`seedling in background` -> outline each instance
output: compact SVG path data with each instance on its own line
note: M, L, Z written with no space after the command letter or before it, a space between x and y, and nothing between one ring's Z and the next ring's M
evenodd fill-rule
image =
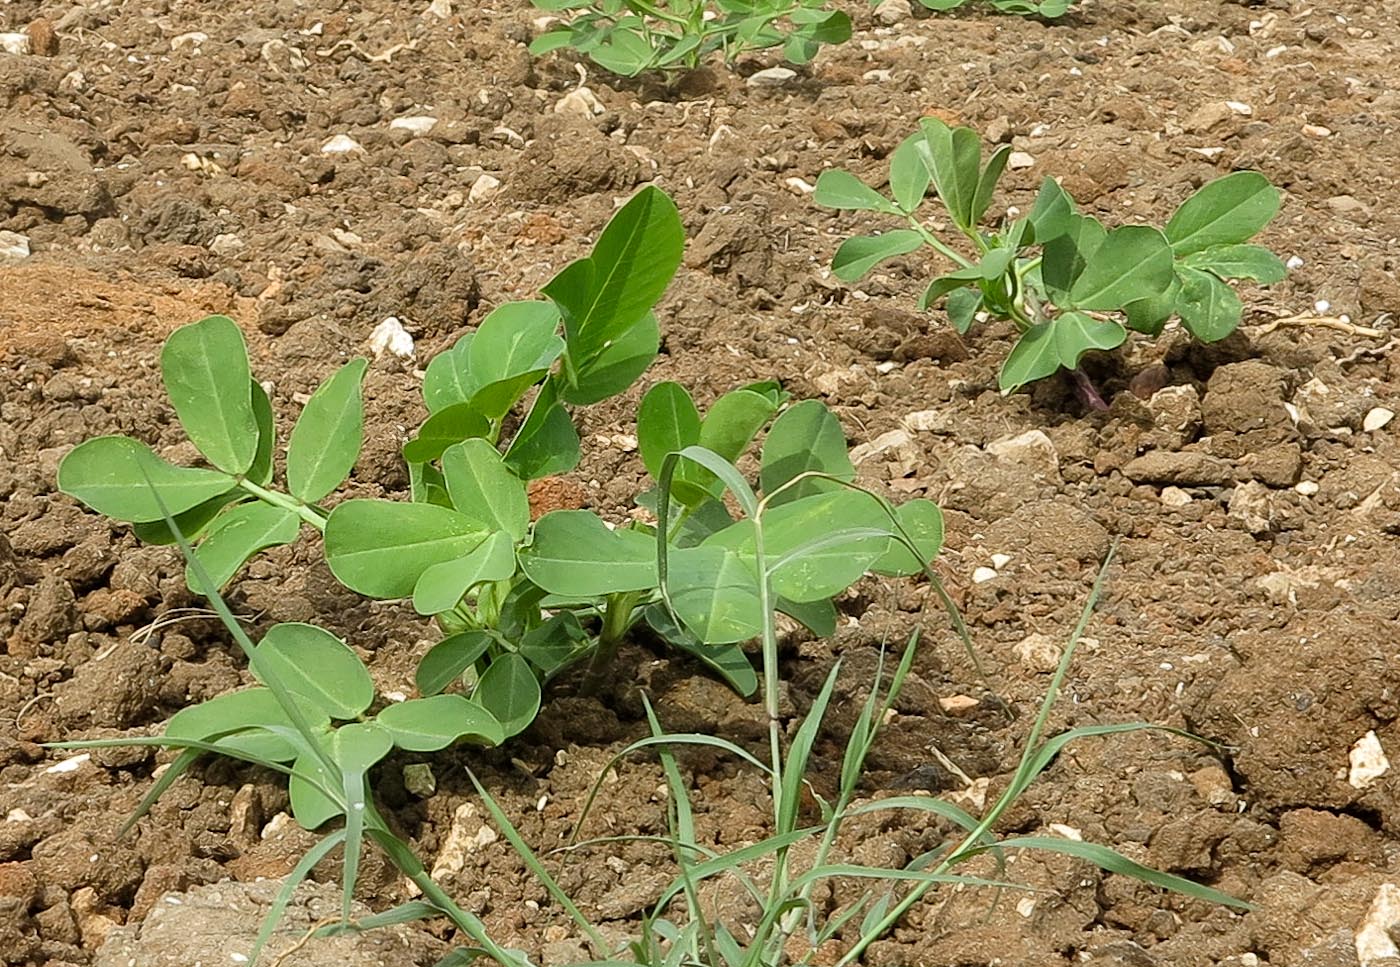
M823 44L840 44L851 38L851 21L845 13L826 9L827 0L599 0L531 0L540 9L567 14L571 19L536 38L528 49L537 56L562 48L572 48L612 73L630 77L651 71L673 72L697 68L718 51L728 65L744 53L780 46L787 61L797 64L809 63Z
M1020 334L998 377L1005 394L1064 369L1072 373L1090 406L1106 406L1078 365L1086 352L1111 350L1124 343L1129 329L1156 336L1174 316L1201 342L1216 342L1234 332L1242 317L1242 302L1227 280L1279 281L1285 274L1284 264L1267 248L1247 243L1277 214L1281 196L1262 174L1239 171L1206 184L1181 205L1163 229L1138 224L1107 228L1096 217L1078 212L1074 199L1052 178L1046 178L1029 214L1004 221L995 232L981 227L1012 149L1002 145L983 166L980 141L974 130L929 118L891 154L888 198L846 171L824 171L816 185L815 201L830 208L872 211L903 218L909 227L845 240L833 260L833 272L844 281L856 281L882 261L929 246L957 267L930 282L919 302L921 309L943 300L947 315L961 334L986 317L1013 322ZM929 187L936 189L943 210L972 251L965 255L933 232L919 214Z
M1064 15L1073 5L1073 0L985 0L986 3L998 12L1024 16L1036 16L1047 19L1051 19ZM967 6L975 0L917 0L921 5L933 11L944 12Z

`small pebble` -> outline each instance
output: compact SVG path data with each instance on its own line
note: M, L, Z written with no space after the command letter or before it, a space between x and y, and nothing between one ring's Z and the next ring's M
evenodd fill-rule
M415 349L413 337L406 331L398 318L390 315L372 331L369 338L369 347L376 359L387 353L403 359L413 358Z
M404 788L410 793L420 798L429 798L436 792L436 780L430 765L426 763L416 763L404 766L403 773Z
M30 40L30 49L35 55L49 57L56 56L59 52L59 41L53 25L49 20L43 17L37 17L24 29Z
M1315 481L1302 481L1295 485L1295 491L1304 496L1314 496L1320 491L1320 485Z
M780 67L773 67L756 72L747 79L746 84L749 88L770 87L776 87L786 84L797 76L796 72L790 68Z
M1295 270L1302 267L1305 263L1304 259L1296 255L1294 255L1289 257L1285 264L1287 269L1291 270Z
M344 134L338 134L326 141L320 149L322 153L331 154L343 154L363 150L362 146L355 140Z
M994 580L998 575L997 571L992 568L984 566L980 566L975 569L972 575L972 581L979 584Z
M171 40L170 44L172 50L178 50L186 46L197 48L209 40L209 36L205 33L197 31L193 31L178 35Z
M1170 507L1180 507L1192 503L1192 498L1189 493L1182 489L1174 486L1168 486L1163 489L1160 499L1163 505Z
M28 237L12 231L0 231L0 261L15 261L26 258L31 254L30 241Z
M1323 126L1309 124L1303 126L1302 131L1305 135L1320 139L1324 139L1329 137L1333 134L1331 130Z
M554 106L554 113L571 114L587 119L604 113L605 109L594 93L586 86L581 86L565 94Z
M24 55L31 53L31 40L27 33L0 33L0 51L11 54Z
M438 122L437 118L429 116L409 116L393 119L389 125L390 130L406 130L417 136L423 136L430 132Z
M1011 562L1011 556L1003 553L995 553L991 556L992 566L999 571Z
M1036 164L1035 159L1031 154L1021 151L1013 151L1008 158L1008 167L1012 170L1022 170L1030 168Z
M964 695L955 695L938 699L939 704L945 713L954 716L960 716L968 714L977 709L980 703L976 698Z
M1381 429L1390 423L1395 416L1394 411L1384 407L1375 407L1366 414L1363 420L1363 431L1372 432Z
M1388 772L1390 764L1378 737L1374 731L1369 731L1355 742L1349 754L1349 763L1348 784L1357 789L1364 789Z
M471 202L478 203L485 201L495 196L501 187L500 179L488 174L483 174L478 177L469 190L468 197Z

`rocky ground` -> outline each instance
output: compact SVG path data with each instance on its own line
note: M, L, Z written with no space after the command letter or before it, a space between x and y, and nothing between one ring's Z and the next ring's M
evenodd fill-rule
M282 414L392 315L414 335L419 366L500 301L533 296L558 266L582 253L621 197L651 181L674 195L688 226L687 262L662 308L663 356L644 380L682 379L702 402L749 380L778 377L795 396L822 398L842 415L870 484L938 500L950 523L942 568L990 673L982 686L922 586L863 585L842 606L850 620L833 643L793 650L788 697L799 714L838 653L847 659L842 702L858 702L878 644L927 629L916 676L871 770L868 793L927 788L977 803L1004 786L1054 658L1114 537L1122 549L1054 725L1141 719L1198 732L1216 748L1155 734L1090 740L1061 758L1004 824L1008 832L1066 826L1157 867L1197 878L1255 903L1248 915L1174 897L1063 858L1020 857L1016 877L1042 889L1029 903L964 892L921 905L867 957L870 964L1338 965L1394 963L1400 872L1396 774L1382 758L1400 745L1400 512L1396 340L1400 70L1392 11L1377 3L1088 0L1058 24L996 16L983 7L937 18L848 1L858 35L784 81L754 83L764 57L688 77L679 91L609 77L564 55L528 56L538 13L523 3L249 2L14 0L0 8L0 33L25 34L0 66L0 724L0 964L105 965L130 942L168 891L283 875L308 844L272 777L218 762L179 782L129 838L115 833L165 758L141 749L68 758L38 743L154 730L171 712L245 681L238 653L208 619L150 625L194 604L170 549L148 547L54 491L56 461L83 437L132 432L177 458L189 456L160 389L155 353L170 329L215 310L238 318ZM1285 283L1243 293L1248 309L1242 333L1207 349L1173 335L1090 361L1112 409L1086 414L1063 383L1002 399L994 381L1011 332L993 327L965 340L913 306L936 261L909 255L852 287L826 270L839 240L876 222L816 208L807 191L824 167L844 167L878 183L889 152L926 112L965 122L1030 157L998 205L1025 204L1048 173L1109 221L1164 217L1201 182L1239 167L1263 170L1286 194L1282 213L1262 238L1293 266ZM538 724L502 753L471 756L539 847L560 843L602 763L645 729L638 694L645 687L670 725L755 741L762 715L692 668L639 647L625 652L618 687L594 699L559 688ZM510 944L557 964L579 953L565 919L482 821L449 755L427 800L406 791L397 759L378 778L384 805L457 896ZM315 619L352 640L385 688L406 688L429 632L395 605L369 605L338 588L307 545L268 554L236 584L235 606L256 623ZM609 928L626 929L668 874L667 857L642 843L552 859L564 882ZM385 356L367 377L368 441L351 483L363 495L404 489L397 448L421 417L414 366ZM566 485L583 504L621 515L642 473L632 440L636 395L584 413L585 462ZM724 847L761 838L767 809L756 780L720 758L691 757L702 832ZM665 818L656 763L637 759L604 788L595 833L658 832ZM899 863L939 841L934 824L889 822L861 829L863 857ZM370 864L361 893L375 907L400 900L403 887L382 864ZM819 782L844 747L836 733L819 750Z

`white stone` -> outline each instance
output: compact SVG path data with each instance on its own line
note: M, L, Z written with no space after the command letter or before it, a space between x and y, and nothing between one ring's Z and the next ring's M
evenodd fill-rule
M438 122L437 118L430 116L407 116L393 119L389 124L390 130L403 130L408 131L417 136L424 136L434 128Z
M376 359L387 353L402 359L409 359L413 357L415 349L413 338L404 328L397 317L389 316L371 332L369 339L369 347Z
M1289 257L1285 264L1287 269L1291 270L1295 270L1302 267L1305 263L1305 260L1299 256L1294 255Z
M554 106L554 113L571 114L585 118L590 118L604 113L605 107L588 86L580 86L564 95Z
M987 444L986 451L999 460L1024 466L1036 473L1051 478L1059 477L1058 452L1047 434L1037 428L1014 436L1000 438Z
M1168 486L1163 489L1160 498L1163 505L1170 507L1180 507L1192 503L1192 497L1183 489L1173 486Z
M950 426L950 418L939 410L930 409L910 413L901 419L901 424L910 431L919 432L947 430Z
M28 34L22 33L0 33L0 51L11 54L20 55L30 54L31 44Z
M1314 496L1320 491L1320 485L1315 481L1302 481L1295 485L1295 491L1301 495L1306 496Z
M1275 508L1272 497L1267 486L1257 481L1246 481L1236 486L1229 499L1228 516L1242 521L1248 531L1256 535L1266 533L1272 528L1275 518Z
M175 36L170 42L172 50L178 50L183 47L188 46L198 48L209 39L208 34L198 31L192 31Z
M801 195L811 194L815 192L815 186L800 177L794 176L785 180L784 185L795 193Z
M362 146L356 141L347 135L343 134L338 134L326 141L320 149L322 153L331 154L343 154L363 150Z
M975 569L972 575L972 581L979 584L990 581L998 577L997 571L992 568L984 566L980 566Z
M430 15L442 19L447 19L451 17L453 13L453 7L452 0L433 0L425 11L424 16Z
M877 20L886 25L894 25L910 18L913 10L908 0L883 0L874 8L874 14Z
M1082 833L1079 829L1060 823L1050 823L1048 829L1066 839L1082 842L1083 838Z
M1017 901L1016 908L1017 912L1024 918L1030 918L1033 914L1037 904L1035 899L1027 896L1022 898Z
M1062 650L1057 641L1049 635L1035 633L1028 636L1013 647L1013 652L1023 664L1040 671L1052 671L1057 668L1062 656Z
M1391 422L1395 416L1395 412L1387 408L1381 407L1375 407L1366 414L1363 420L1363 431L1371 432L1381 429Z
M1388 772L1390 765L1378 737L1374 731L1369 731L1355 742L1349 753L1349 764L1348 783L1356 789L1363 789Z
M64 760L44 770L45 774L62 774L76 771L91 760L91 753L83 753Z
M1011 556L1003 553L993 553L991 557L992 566L999 571L1011 562Z
M1251 116L1253 113L1252 107L1242 102L1230 100L1225 102L1226 106L1234 113L1243 116Z
M765 87L775 87L783 85L795 78L797 74L794 70L784 67L774 67L759 71L747 78L746 85L752 88Z
M1392 937L1392 933L1400 923L1400 887L1392 883L1383 883L1379 887L1365 918L1355 933L1355 947L1360 967L1368 967L1377 962L1400 957L1400 951Z
M1023 151L1013 151L1008 158L1008 167L1012 170L1022 170L1030 168L1034 166L1036 161L1033 155Z
M495 196L500 191L501 183L499 179L489 174L483 174L478 177L469 190L468 198L471 203L481 203Z
M17 260L27 258L31 253L29 237L10 231L0 231L0 261Z
M221 257L230 257L240 252L246 247L246 243L237 234L223 233L213 238L208 247L211 253Z

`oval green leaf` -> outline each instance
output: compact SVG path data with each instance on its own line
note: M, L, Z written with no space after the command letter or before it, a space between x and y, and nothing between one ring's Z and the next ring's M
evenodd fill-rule
M1212 274L1182 265L1178 270L1182 288L1176 304L1176 310L1186 328L1198 339L1204 342L1218 341L1233 333L1241 321L1243 306L1238 294L1227 284Z
M336 506L325 523L324 540L327 563L338 580L348 588L374 598L400 598L410 596L420 575L431 566L465 556L488 535L482 524L455 511L432 504L356 498Z
M838 248L832 262L833 273L841 280L851 282L861 278L882 261L917 250L923 243L919 233L911 229L896 229L877 236L858 236L845 240Z
M433 565L424 571L416 583L413 592L414 609L421 615L433 615L452 610L471 588L482 582L506 580L514 574L516 564L514 543L508 533L497 531L486 538L482 543L462 558Z
M896 213L900 209L856 176L843 170L825 170L818 176L813 199L818 205L839 210L863 210Z
M64 457L58 469L57 484L62 492L79 500L95 511L118 520L141 523L163 521L167 513L177 515L224 495L237 484L229 474L206 469L177 467L161 459L145 444L124 436L103 436L84 441Z
M363 441L363 407L361 383L368 366L366 358L356 358L344 365L314 392L297 420L289 440L286 469L288 488L293 495L310 505L330 494L348 475L358 457Z
M438 459L447 448L464 440L487 437L491 432L491 426L486 417L477 411L472 403L462 402L448 405L431 414L421 426L416 437L405 444L402 451L405 461L411 464L424 463Z
M1279 191L1260 172L1240 171L1209 182L1185 201L1168 222L1164 232L1177 256L1184 256L1220 245L1246 242L1268 224L1280 209L1281 197Z
M454 505L459 512L478 521L489 531L503 531L517 541L524 539L529 526L529 507L525 484L507 466L495 447L483 439L470 439L447 448L442 455L442 468L448 491Z
M660 476L662 464L667 455L699 442L701 431L701 420L697 409L688 391L678 383L668 381L655 384L643 398L638 411L637 422L638 446L644 466L654 479Z
M480 704L456 694L414 699L389 705L376 716L375 722L390 734L395 745L408 751L427 752L441 750L462 739L469 739L480 745L495 746L504 741L505 733L501 723Z
M845 435L835 415L820 401L808 400L792 406L774 421L763 446L760 476L762 490L770 496L770 503L776 505L810 494L832 489L837 484L817 479L805 480L773 496L780 486L804 473L822 472L847 481L854 479L855 469L848 455Z
M1157 229L1147 226L1122 226L1107 233L1103 242L1091 253L1085 253L1087 263L1071 287L1067 305L1090 310L1114 310L1139 300L1159 295L1168 289L1173 279L1174 256L1165 236Z
M925 563L936 557L942 545L944 536L944 520L940 509L931 501L924 499L913 499L896 508L896 517L918 550L918 557L911 553L902 541L892 539L889 550L870 568L875 572L889 576L907 576L922 573Z
M583 510L566 510L547 513L535 524L532 544L519 553L520 566L531 581L551 594L584 598L620 592L647 590L657 586L655 538L630 529L612 529L596 514Z
M451 405L468 403L479 388L472 380L469 367L470 347L474 337L474 333L467 333L459 338L452 347L437 354L429 362L425 370L422 391L424 401L430 413L435 413Z
M536 718L541 702L541 691L539 683L527 660L518 654L508 653L494 660L483 674L472 697L499 722L502 732L501 741L522 731Z
M254 672L259 678L274 677L290 690L306 699L316 709L332 719L352 719L366 710L375 698L373 682L359 657L339 638L314 625L299 623L281 623L270 628L256 648Z
M165 341L161 355L162 375L173 406L191 441L214 466L231 474L242 474L251 467L258 448L259 432L250 389L251 376L246 344L236 323L227 317L215 315L175 330Z
M251 502L232 507L218 516L209 528L206 536L196 548L193 557L205 570L217 589L222 588L253 555L266 548L290 543L297 538L300 528L300 517L290 510L259 502ZM186 565L185 578L187 587L198 592L202 588L191 563Z
M417 688L425 696L437 695L448 687L485 653L494 640L486 631L465 631L448 637L436 643L420 661L415 677Z

